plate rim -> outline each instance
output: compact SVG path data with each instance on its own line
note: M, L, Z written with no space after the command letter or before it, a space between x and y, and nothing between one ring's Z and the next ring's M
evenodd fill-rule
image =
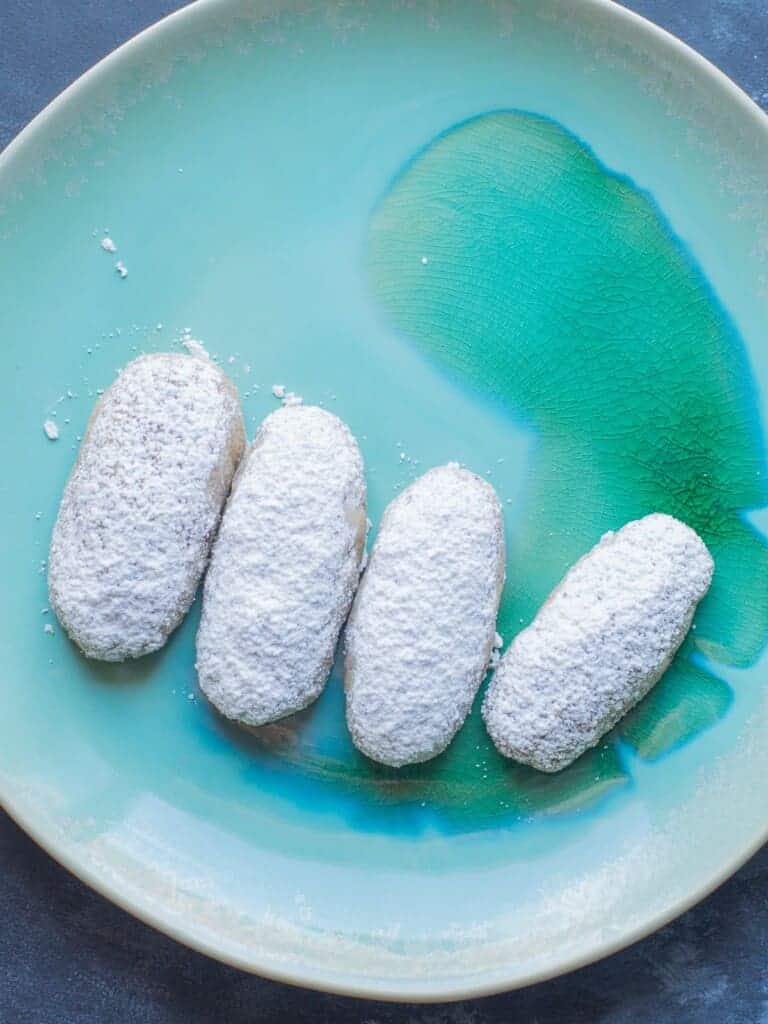
M396 979L340 981L309 968L281 969L258 955L250 957L233 954L197 931L194 923L177 924L161 905L125 892L109 881L107 874L76 855L42 816L16 798L0 776L0 808L49 856L90 888L137 919L183 945L230 966L270 980L332 994L392 1002L414 1003L446 1003L498 994L554 979L613 955L654 933L711 895L768 842L768 818L742 850L692 892L614 938L608 939L552 965L508 978L499 977L483 982L434 982L427 979L404 985ZM145 44L185 22L189 24L216 8L230 9L238 0L195 0L148 25L94 63L46 104L0 152L0 177L25 148L42 135L56 116L115 66L139 53ZM615 0L570 0L571 6L624 25L630 32L638 32L691 68L704 72L709 81L753 123L753 128L768 137L768 116L741 87L707 58L667 30ZM265 7L267 0L255 0L259 7Z

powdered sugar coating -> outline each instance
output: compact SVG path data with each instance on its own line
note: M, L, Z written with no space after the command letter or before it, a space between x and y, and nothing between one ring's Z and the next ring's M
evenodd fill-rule
M155 354L141 357L128 364L95 406L74 467L64 492L51 541L48 576L50 601L66 631L88 656L112 661L142 655L161 647L189 608L204 568L231 480L244 447L244 427L236 389L210 360L179 354Z
M203 612L197 642L197 665L202 691L225 716L253 726L271 722L304 708L320 694L327 680L339 634L357 588L366 533L366 491L361 454L352 435L341 419L317 407L296 405L282 408L265 418L235 480L212 556L204 592Z
M570 570L540 610L532 624L515 638L495 673L483 703L483 716L490 735L501 753L546 772L560 771L596 743L658 682L688 632L697 605L710 586L714 564L705 544L691 528L668 515L654 514L629 523L616 533L609 533Z
M346 664L347 720L355 745L372 759L394 767L430 759L446 748L466 718L489 661L495 638L496 617L504 576L505 554L501 508L491 485L454 463L430 470L399 495L386 509L346 630Z

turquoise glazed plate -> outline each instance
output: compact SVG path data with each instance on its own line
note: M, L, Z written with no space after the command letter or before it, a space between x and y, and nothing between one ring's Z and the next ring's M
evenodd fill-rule
M447 999L519 986L586 963L637 939L703 897L766 839L768 758L768 526L764 431L768 382L768 133L764 116L722 75L668 35L604 0L242 0L201 0L121 48L53 103L0 158L2 541L0 795L7 810L54 856L105 895L183 942L245 969L319 988L386 998ZM316 707L271 727L248 733L217 718L197 690L193 664L197 607L163 651L133 664L106 665L82 659L47 611L45 557L57 503L96 395L137 352L178 348L189 335L202 340L240 387L250 432L276 403L271 386L278 383L341 414L358 436L367 462L372 522L399 489L430 465L458 459L494 482L506 510L508 573L499 627L508 643L569 565L608 529L651 511L673 512L700 530L717 560L715 583L677 660L653 694L596 749L560 775L548 777L500 759L485 736L477 708L449 751L430 764L402 771L380 769L355 752L345 731L339 669ZM42 432L48 418L59 426L58 441Z

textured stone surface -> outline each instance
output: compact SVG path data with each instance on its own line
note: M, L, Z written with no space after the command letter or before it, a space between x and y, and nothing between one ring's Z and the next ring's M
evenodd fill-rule
M451 1006L416 1007L369 1003L306 992L248 976L187 950L138 922L87 889L44 854L7 818L0 819L0 964L0 1021L4 1024L241 1024L245 1022L307 1024L635 1024L640 1021L667 1024L768 1024L768 847L707 901L645 941L592 967L520 992ZM182 4L167 0L137 0L109 5L100 0L1 0L0 5L0 146L4 144L63 87L131 34ZM735 78L759 102L768 107L768 11L765 0L631 0L630 6L678 34Z

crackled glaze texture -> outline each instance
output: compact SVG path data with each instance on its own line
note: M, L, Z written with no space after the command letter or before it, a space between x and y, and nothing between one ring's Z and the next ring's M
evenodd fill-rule
M527 623L558 578L604 531L655 510L672 514L696 528L712 552L718 569L710 594L698 613L695 634L653 694L620 727L625 738L643 755L654 757L716 721L729 706L730 689L692 657L695 650L733 666L750 665L763 647L768 626L767 553L764 541L739 513L766 502L761 443L748 370L740 339L696 265L670 230L654 202L627 179L604 169L587 147L556 122L524 112L500 111L472 119L435 139L406 168L377 207L371 223L369 264L374 293L395 325L458 378L497 401L536 436L520 528L510 540L509 563L517 585L502 604L499 629L508 636Z

